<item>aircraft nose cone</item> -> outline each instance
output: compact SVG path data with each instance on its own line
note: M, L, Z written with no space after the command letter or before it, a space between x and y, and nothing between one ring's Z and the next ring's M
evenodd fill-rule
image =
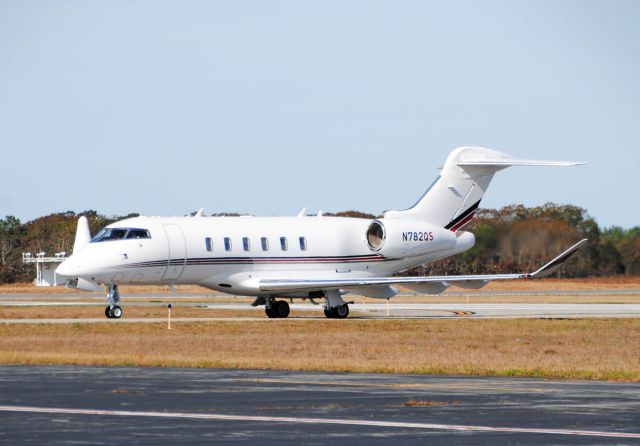
M71 277L75 275L75 271L77 268L75 267L74 263L71 259L67 259L61 263L56 269L55 273L59 276L67 277Z

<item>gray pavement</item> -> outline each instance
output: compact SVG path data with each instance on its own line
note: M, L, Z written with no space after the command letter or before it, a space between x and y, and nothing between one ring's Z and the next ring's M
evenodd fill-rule
M397 304L389 304L389 315L398 318L447 317L457 317L461 316L473 318L519 318L523 317L542 318L561 318L568 317L572 318L587 317L640 317L640 304L581 304L537 303L526 304L518 303L480 303L476 304L454 303L428 303L422 304L401 303ZM357 305L350 306L354 312L362 309L371 316L386 316L387 310L386 304L373 304Z
M351 445L356 444L428 444L432 445L467 444L640 444L640 384L599 382L522 379L235 370L217 370L48 366L1 366L0 371L0 444L141 444L309 444Z
M457 318L486 319L513 318L573 318L592 317L619 318L640 317L640 304L529 304L509 303L491 304L485 303L475 304L453 303L415 303L365 304L355 303L350 305L351 315L348 319L367 320L396 319L434 319ZM127 306L147 306L151 305L166 306L166 303L143 303L125 302L123 319L115 320L103 317L102 305L98 306L94 304L96 314L94 318L67 318L57 317L34 319L0 319L0 324L60 324L83 323L151 323L166 322L166 318L127 318ZM225 320L230 321L270 321L264 314L263 307L255 308L245 304L199 304L190 305L213 310L248 310L256 316L234 317L173 317L172 322L196 322ZM312 320L326 320L320 306L309 304L292 304L289 320L307 321ZM179 316L181 303L176 303L174 307L174 314ZM88 304L75 302L65 304L69 306ZM40 302L36 305L49 305L45 302ZM55 306L63 306L57 302ZM313 319L310 315L318 316Z
M640 317L640 303L614 303L616 296L640 295L640 290L625 290L603 289L597 290L557 291L537 290L522 292L504 292L474 291L466 293L449 292L439 296L442 303L432 303L385 301L366 302L358 296L346 296L353 300L350 319L369 320L387 319L470 318L474 319L489 318L571 318L594 317L619 318ZM182 292L148 293L127 296L123 299L124 317L119 320L110 320L102 317L102 308L105 304L104 297L97 293L28 293L0 294L0 307L35 306L59 307L72 306L96 306L96 317L86 318L72 318L56 317L55 309L51 311L52 317L44 319L0 319L0 324L59 324L82 323L152 323L165 322L165 318L127 318L127 307L140 306L156 306L165 307L170 301L175 309L174 323L185 322L228 320L261 321L266 320L262 307L252 309L245 300L229 304L229 295L211 292L205 293ZM456 302L446 303L447 297L458 297L462 295L471 298L493 296L543 296L547 295L586 296L602 296L613 303L462 303ZM207 317L206 312L198 317L180 318L180 307L195 307L214 310L235 310L254 311L255 316L243 317ZM316 315L318 319L325 319L320 306L296 301L291 306L290 320L315 320L308 316ZM405 297L415 293L400 293Z

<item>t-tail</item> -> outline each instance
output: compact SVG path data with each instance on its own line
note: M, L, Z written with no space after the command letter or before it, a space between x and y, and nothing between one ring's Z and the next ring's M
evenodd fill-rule
M427 221L455 232L471 221L495 173L510 166L569 166L585 164L581 162L530 160L516 159L509 155L498 151L482 147L461 147L452 151L446 161L440 175L414 206L406 210L398 211L390 211L385 214L385 218L391 218Z

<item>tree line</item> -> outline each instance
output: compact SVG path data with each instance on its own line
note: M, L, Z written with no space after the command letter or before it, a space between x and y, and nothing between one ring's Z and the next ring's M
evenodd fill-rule
M575 277L617 275L640 275L640 225L627 230L616 226L601 229L594 219L583 209L577 206L548 203L542 206L532 207L512 205L497 209L482 209L477 212L475 219L463 229L473 232L476 238L475 246L464 253L407 271L407 275L506 273L532 271L580 239L587 238L589 242L583 252L556 274L565 277ZM88 217L91 233L95 234L103 227L113 222L139 215L135 214L108 217L93 210L77 213L73 212L55 213L23 223L12 215L0 220L0 283L24 282L31 281L34 275L33 267L22 263L22 252L45 252L49 255L60 252L72 253L77 221L80 216ZM344 211L329 215L365 218L375 218L379 216L356 211ZM232 213L220 213L215 215L235 215Z

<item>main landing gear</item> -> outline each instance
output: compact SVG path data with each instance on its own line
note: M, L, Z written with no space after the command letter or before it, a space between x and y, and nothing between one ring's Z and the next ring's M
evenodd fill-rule
M324 313L327 318L343 319L349 316L349 307L347 303L343 304L332 308L327 309L327 308L324 309Z
M107 286L107 295L108 305L105 309L105 316L108 318L119 319L122 315L122 308L118 305L120 301L120 297L117 284L111 284Z
M272 300L266 302L265 307L265 312L268 318L285 318L289 316L290 310L289 304L285 301L282 300L278 301L272 299Z
M324 309L324 313L327 318L331 318L342 319L346 318L349 314L349 307L347 303L342 299L342 293L337 290L329 290L324 292L325 304Z
M349 313L349 305L342 298L342 294L337 290L331 290L324 292L318 292L318 295L309 295L309 298L313 301L314 298L325 298L324 313L327 318L338 319L343 319L348 317ZM281 300L277 300L273 297L260 296L250 305L255 306L265 305L265 312L268 318L285 318L289 316L290 308L288 302Z

